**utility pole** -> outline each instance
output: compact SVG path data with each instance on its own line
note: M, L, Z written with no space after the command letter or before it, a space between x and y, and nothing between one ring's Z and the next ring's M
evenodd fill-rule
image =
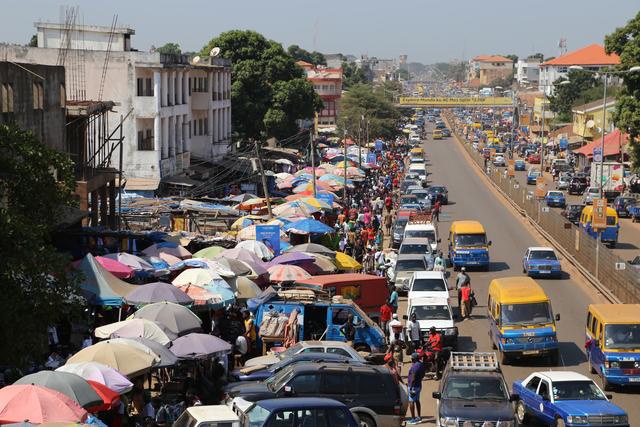
M343 143L344 145L344 157L343 161L344 167L344 179L343 196L343 200L346 205L347 201L347 131L345 128L344 133Z
M604 157L605 153L604 148L605 143L606 123L606 114L607 92L608 74L604 72L604 82L603 105L602 109L603 119L602 131L601 146L601 153L599 165L600 171L600 181L599 186L600 198L603 199L604 197L604 193L603 189L604 183Z
M269 219L272 219L273 217L270 198L266 178L266 176L264 172L259 144L258 140L254 141L255 147L258 163L259 170L261 175L263 190L266 201Z
M544 157L545 141L544 137L545 127L545 109L547 97L546 92L546 87L544 92L543 90L542 112L541 127L541 139L542 137L541 144L540 157L541 175L544 179Z
M316 186L316 177L315 156L315 150L313 140L313 134L310 129L309 132L309 139L311 154L311 161L313 184L313 198L317 197Z

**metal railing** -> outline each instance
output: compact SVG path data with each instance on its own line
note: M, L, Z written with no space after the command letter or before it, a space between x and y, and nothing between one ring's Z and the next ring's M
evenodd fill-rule
M617 256L606 246L569 221L558 212L546 207L543 200L537 200L533 191L528 190L533 187L520 183L516 178L507 176L506 169L497 169L489 164L489 169L485 172L491 180L530 220L534 222L571 256L585 270L604 288L608 290L616 299L623 303L640 303L640 275L633 267ZM482 170L485 166L484 158L456 131L456 137Z

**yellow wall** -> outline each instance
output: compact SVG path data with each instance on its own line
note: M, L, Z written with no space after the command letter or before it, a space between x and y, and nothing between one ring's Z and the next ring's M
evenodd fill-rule
M582 136L587 139L596 139L602 136L598 129L603 127L603 113L601 108L596 110L585 113L581 113L573 112L573 132L577 135ZM613 128L612 111L613 113L615 107L611 106L606 110L606 124L607 132L610 132ZM588 129L586 126L586 122L592 119L595 123L594 128Z
M542 118L543 102L544 104L544 111L545 119L550 119L554 117L553 111L550 111L550 104L549 100L542 97L538 97L534 99L533 118L535 122L540 122Z

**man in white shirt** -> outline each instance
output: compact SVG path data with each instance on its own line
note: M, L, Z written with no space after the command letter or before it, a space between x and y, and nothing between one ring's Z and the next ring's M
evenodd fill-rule
M402 323L398 319L397 313L393 313L392 319L389 323L389 330L390 344L393 345L397 340L404 341L404 329Z
M417 349L421 347L422 343L421 337L420 326L418 322L416 313L412 313L409 320L407 320L406 325L406 331L408 339L411 343L412 347L412 352L416 351Z

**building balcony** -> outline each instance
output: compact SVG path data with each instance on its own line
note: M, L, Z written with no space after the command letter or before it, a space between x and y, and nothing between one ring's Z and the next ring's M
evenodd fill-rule
M144 118L152 118L156 116L158 112L157 109L156 98L153 96L135 96L133 102L134 110L137 117Z
M209 104L210 92L192 92L191 99L191 105L192 109L202 110L206 110L209 108Z

